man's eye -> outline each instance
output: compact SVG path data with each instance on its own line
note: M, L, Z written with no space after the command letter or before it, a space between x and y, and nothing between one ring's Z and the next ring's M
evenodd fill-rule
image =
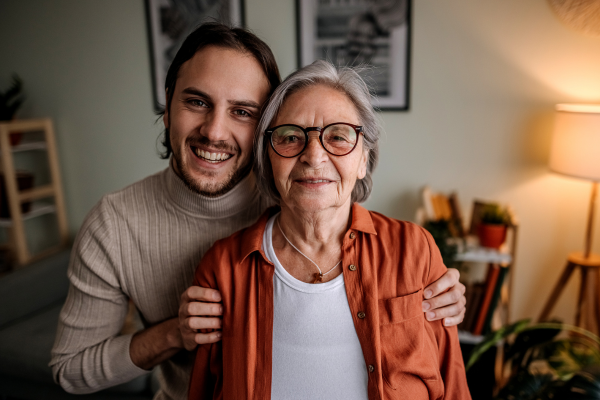
M245 110L235 110L234 113L240 116L247 117L252 116Z
M189 99L189 104L196 107L204 107L207 105L202 100L196 99L191 99L190 101Z

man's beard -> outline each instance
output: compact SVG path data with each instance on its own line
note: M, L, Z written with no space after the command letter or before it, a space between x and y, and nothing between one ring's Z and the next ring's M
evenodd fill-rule
M216 182L199 182L193 176L185 167L182 159L181 152L173 150L174 161L180 176L187 187L192 191L207 197L218 197L228 192L236 186L248 174L251 169L251 163L249 162L244 166L231 170L223 180ZM216 150L232 151L235 154L239 154L239 149L231 146L223 142L212 142L205 137L197 138L188 138L185 143L186 147L196 144L201 144ZM204 173L210 176L212 173ZM219 174L215 172L214 175Z

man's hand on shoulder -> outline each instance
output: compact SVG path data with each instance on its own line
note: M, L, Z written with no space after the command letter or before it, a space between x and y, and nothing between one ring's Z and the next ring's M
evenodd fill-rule
M221 339L221 331L222 321L220 317L223 312L223 308L220 303L221 297L218 291L213 289L196 286L191 286L182 294L180 303L179 314L179 328L184 348L190 351L196 348L198 344L214 343Z
M438 320L444 318L444 325L449 326L458 325L463 321L466 309L465 286L459 282L460 274L455 268L449 268L442 277L425 288L424 294L425 300L422 304L422 308L426 315L427 320L432 321Z

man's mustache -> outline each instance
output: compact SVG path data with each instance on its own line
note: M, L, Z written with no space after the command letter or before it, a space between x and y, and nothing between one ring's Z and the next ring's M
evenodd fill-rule
M240 150L238 145L233 145L225 141L212 141L206 137L202 136L196 137L188 137L186 140L186 144L192 147L204 146L213 150L220 150L224 152L233 153L239 153Z

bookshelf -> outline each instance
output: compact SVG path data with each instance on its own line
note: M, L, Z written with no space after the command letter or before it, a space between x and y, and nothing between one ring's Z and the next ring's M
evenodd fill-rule
M458 327L461 340L465 343L475 343L482 340L484 335L510 322L510 302L518 227L517 223L510 223L508 227L507 241L501 250L475 246L467 247L464 252L460 252L453 258L458 262L470 264L478 264L472 268L486 268L484 280L466 282L467 309L463 322Z
M465 228L457 193L446 194L433 191L426 185L422 191L423 204L417 211L415 221L431 232L447 265L464 264L472 265L481 272L486 272L484 280L470 279L466 283L467 310L463 322L459 325L460 339L466 343L477 343L485 334L510 322L510 297L518 231L518 220L510 207L503 207L496 203L485 202L474 200L469 230ZM495 221L487 223L506 227L506 236L499 237L503 242L498 249L480 245L481 230L484 213L494 210L493 216L502 215L500 222ZM482 271L481 265L487 266L486 271Z
M21 266L60 250L66 246L69 240L65 206L53 125L50 119L18 120L0 123L0 165L4 179L9 216L5 218L0 218L0 227L9 229L9 241L7 246L13 254L17 265ZM16 168L14 154L32 151L37 152L41 151L46 153L48 161L49 182L26 190L20 190L17 181L18 172ZM57 244L35 254L30 253L27 243L24 221L54 213L58 232L56 232ZM11 134L24 135L22 143L11 146L10 139ZM30 203L31 207L27 211L22 205ZM27 136L34 139L27 140Z
M458 328L459 341L464 352L482 342L486 334L510 323L510 298L513 278L518 229L518 221L512 209L493 202L474 200L469 229L465 226L457 193L446 194L432 191L427 185L421 192L423 204L417 211L415 218L416 222L427 229L434 238L446 265L469 265L469 272L461 271L461 278L466 287L465 295L467 299L465 318ZM499 344L496 349L493 375L497 384L502 383L504 357L503 344ZM484 222L488 225L506 225L506 237L503 232L492 241L484 232L499 232L498 228L483 227ZM481 246L479 239L490 246L500 245L499 249Z

